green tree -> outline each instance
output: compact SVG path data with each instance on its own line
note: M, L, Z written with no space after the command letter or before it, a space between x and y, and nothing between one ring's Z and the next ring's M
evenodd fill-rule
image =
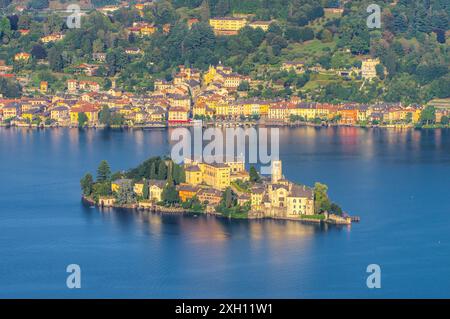
M159 180L163 180L167 179L167 167L164 161L162 161L159 163L158 170L156 178Z
M105 125L108 126L111 124L111 112L108 106L104 105L106 106L103 106L101 112L100 110L99 119L100 123Z
M331 211L331 204L327 194L328 188L326 185L316 182L314 188L315 210L316 214L327 211Z
M79 114L78 112L78 127L82 128L86 125L88 121L88 117L87 116L84 112L80 112Z
M61 50L55 46L48 50L48 60L52 71L56 72L60 72L63 70L64 66L64 62L61 54Z
M446 125L448 125L450 121L448 116L442 116L441 119L441 124Z
M118 191L116 195L117 203L121 205L133 204L136 203L136 195L134 192L131 180L128 182L122 183L122 184Z
M88 196L92 194L94 181L93 182L93 178L91 174L87 173L81 180L80 183L83 193L86 196Z
M163 190L162 195L162 200L167 204L168 204L172 205L176 203L179 203L180 200L179 195L174 185L166 185Z
M427 125L435 123L436 119L436 111L434 106L427 106L421 111L420 118L420 123L424 125L425 124Z
M255 167L252 165L250 168L249 173L250 181L252 182L256 182L256 183L260 182L261 179L260 176L257 171Z
M99 200L97 199L101 196L110 196L112 192L111 191L111 184L109 181L105 181L105 182L98 183L98 182L93 185L93 189L92 193L95 200Z
M143 191L143 195L142 195L145 200L149 198L149 188L148 181L144 179L143 184L144 182Z
M99 165L98 169L97 170L97 182L104 182L110 179L111 174L111 170L109 165L107 161L106 160L102 160Z
M376 67L376 73L378 77L382 80L386 79L385 78L384 68L381 64L377 64Z

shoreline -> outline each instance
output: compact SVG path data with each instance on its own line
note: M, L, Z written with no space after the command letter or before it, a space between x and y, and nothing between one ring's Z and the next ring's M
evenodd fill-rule
M81 198L83 204L87 204L94 207L98 210L102 208L107 208L125 210L130 212L134 211L165 215L182 215L192 217L196 217L200 215L211 216L218 218L233 220L268 220L291 221L300 222L306 224L315 224L319 225L324 224L339 226L348 226L353 223L336 222L338 221L330 219L304 218L273 217L253 217L241 218L223 215L217 212L197 212L175 207L168 207L155 205L150 208L139 207L138 204L132 205L110 205L106 206L98 204L92 199L82 196Z
M241 127L245 128L252 127L269 127L292 128L306 127L323 128L350 128L371 129L375 129L379 128L383 129L410 130L410 129L417 130L425 129L423 130L450 129L450 126L442 126L438 125L434 126L418 126L402 124L372 125L361 125L339 124L326 124L326 125L310 123L280 123L272 122L245 124L238 122L216 122L214 123L209 123L203 124L203 128L213 127L220 128L234 128ZM180 127L189 128L194 126L194 124L173 126L169 125L153 126L147 126L143 125L131 126L109 127L99 126L79 127L69 126L51 126L43 125L39 126L35 125L13 125L2 123L0 123L0 128L4 128L11 129L9 128L32 129L38 130L53 129L67 129L90 130L143 130L147 131L152 130L163 130Z

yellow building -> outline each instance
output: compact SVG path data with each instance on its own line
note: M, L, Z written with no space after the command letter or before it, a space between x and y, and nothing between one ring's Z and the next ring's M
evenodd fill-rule
M157 203L162 201L162 193L166 182L162 180L150 180L149 183L149 200L153 201Z
M297 217L300 215L314 215L314 197L313 190L303 185L299 185L293 184L287 197L287 206L286 217Z
M208 71L204 74L203 78L203 82L205 85L209 85L214 79L217 73L216 68L210 65Z
M60 33L54 33L40 38L41 42L46 43L48 43L58 41L63 39L64 37L64 35Z
M210 163L212 164L204 163L200 163L199 165L202 175L202 179L204 183L218 189L223 189L230 186L230 167L225 164L221 163Z
M261 28L264 31L268 31L269 27L272 22L270 21L255 21L250 23L249 22L249 26L255 29L257 28Z
M193 198L197 194L198 190L198 188L192 186L187 184L181 184L177 186L178 193L181 201L184 202L185 202L188 200Z
M45 93L43 94L47 93L48 87L48 82L46 81L41 81L40 84L40 89L41 93Z
M202 173L198 165L193 165L191 166L186 167L185 171L186 183L190 184L191 185L197 185L201 183L202 183Z
M67 121L70 117L69 112L69 108L66 106L57 106L50 111L50 118L58 122L62 122Z
M203 183L217 189L223 189L230 186L231 179L230 175L232 169L227 164L219 163L199 163L192 165L186 165L185 169L186 179L186 183L194 186ZM237 163L235 170L239 169Z
M226 17L219 17L217 18L213 18L209 20L209 24L213 29L215 34L218 35L236 35L240 29L241 29L245 27L247 23L246 19L242 18Z
M141 196L143 195L144 183L145 182L137 182L139 183L135 183L133 187L133 190L136 195Z
M185 108L179 107L171 107L169 110L168 115L168 119L169 123L185 123L189 121L189 113Z
M278 120L285 120L288 118L289 114L287 107L284 105L271 105L269 108L269 110L268 115L269 119Z
M252 209L256 210L260 210L262 207L263 199L265 191L265 189L261 187L256 187L258 188L252 188L251 193L251 205Z
M84 113L87 117L88 123L91 124L97 124L98 122L98 118L99 108L93 105L88 103L84 103L73 107L70 111L70 120L72 125L78 125L78 121L79 115L80 113Z
M146 25L140 29L140 34L143 36L149 36L155 33L157 29L156 28L155 26L150 25Z

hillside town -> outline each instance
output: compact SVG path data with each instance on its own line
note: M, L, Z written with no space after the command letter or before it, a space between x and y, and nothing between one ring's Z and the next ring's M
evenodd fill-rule
M246 91L238 91L241 86L258 85L251 78L234 72L232 68L219 64L203 72L195 68L180 66L172 81L158 80L154 82L154 90L145 94L126 92L117 87L113 79L111 87L106 91L96 80L78 80L74 78L68 79L65 91L49 95L49 84L44 81L40 82L39 88L32 95L15 99L0 98L0 121L5 125L32 127L154 127L189 125L195 120L202 120L207 123L240 122L280 125L299 123L321 125L390 125L411 126L420 124L425 105L403 105L399 103L384 103L365 105L355 103L333 104L329 103L307 102L296 96L286 99L275 99L267 100L246 96ZM450 111L449 102L442 99L441 103L435 103L434 122L447 124ZM367 78L373 77L375 64L370 61L359 71ZM287 62L281 67L295 70L295 72L306 72L299 63ZM15 76L4 72L9 69L0 60L0 77ZM95 67L80 64L79 68L89 75Z
M157 127L189 125L197 119L209 124L324 125L384 126L412 127L417 126L448 126L450 109L446 74L449 70L439 54L434 60L405 41L392 42L396 54L416 54L424 69L412 78L395 73L410 67L394 67L379 53L369 51L371 43L355 34L355 41L336 46L342 36L338 31L339 21L349 19L349 15L358 12L358 5L347 1L324 5L312 3L300 16L284 17L277 6L271 14L263 15L256 12L223 11L211 4L189 7L183 15L175 9L185 7L170 2L142 1L100 5L84 0L80 5L83 24L81 30L66 28L63 6L40 9L45 21L44 28L37 28L33 20L34 4L24 7L13 3L8 8L11 15L3 17L0 35L5 43L0 52L0 125L5 126L38 127ZM436 47L445 46L445 34L439 34ZM365 42L364 49L353 47L360 41ZM160 9L167 13L167 18L158 17ZM400 32L393 23L392 32ZM399 4L399 10L408 10ZM172 50L173 41L178 47Z

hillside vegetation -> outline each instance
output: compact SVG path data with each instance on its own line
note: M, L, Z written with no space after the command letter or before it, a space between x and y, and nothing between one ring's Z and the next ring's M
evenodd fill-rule
M171 79L178 65L188 65L206 70L209 65L221 62L263 83L249 92L250 96L271 97L287 97L294 94L308 99L333 102L352 101L365 103L380 100L390 102L423 103L435 98L449 98L450 91L448 31L450 4L448 0L418 0L378 1L382 6L382 24L380 29L369 29L365 23L369 14L365 9L374 1L254 0L162 0L139 11L133 6L115 11L109 16L93 10L83 17L80 29L67 29L64 17L57 14L35 14L49 3L44 0L33 0L28 3L30 9L18 14L9 0L0 0L0 6L5 8L0 23L0 35L3 41L0 50L0 58L13 65L15 73L33 73L35 78L49 81L53 87L64 87L65 74L72 76L73 67L81 63L93 63L92 53L106 52L107 56L99 71L101 77L117 78L117 84L130 91L145 92L152 89L154 80L158 78ZM303 61L309 67L318 66L327 70L360 68L362 58L379 58L382 64L377 70L379 79L366 84L360 77L343 78L326 72L299 75L292 72L279 71L283 61ZM248 14L250 20L273 21L267 32L245 26L236 36L216 36L208 23L209 17L237 15ZM139 37L127 33L126 29L141 21L155 24L159 31L148 37ZM66 35L63 40L45 44L39 41L39 37L61 31ZM13 62L13 55L22 51L31 53L34 60L30 63ZM125 54L124 48L139 47L144 53L136 57ZM0 90L5 95L11 95L9 80L0 80ZM342 7L343 14L329 12L323 8ZM200 21L189 28L186 21L192 17ZM104 0L92 2L96 6L116 2ZM19 29L30 29L27 35L20 35ZM163 32L163 25L170 25L170 32ZM48 65L35 62L39 60L48 60Z

